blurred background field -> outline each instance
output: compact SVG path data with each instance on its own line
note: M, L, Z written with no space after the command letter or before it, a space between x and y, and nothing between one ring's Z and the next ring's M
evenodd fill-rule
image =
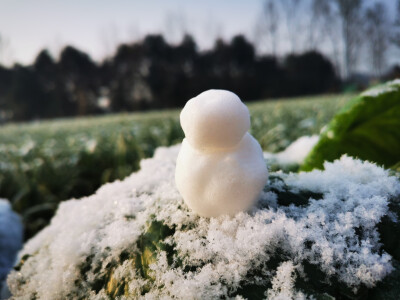
M10 199L15 210L22 214L26 228L26 238L30 237L48 223L60 201L92 194L98 187L107 182L123 178L139 168L140 159L151 156L157 147L175 144L182 140L183 133L180 127L178 110L112 115L100 117L69 119L22 124L10 124L2 127L0 134L0 197ZM344 104L353 95L331 96L262 101L249 104L252 120L251 132L260 143L265 151L276 152L284 149L300 136L318 134L320 130Z

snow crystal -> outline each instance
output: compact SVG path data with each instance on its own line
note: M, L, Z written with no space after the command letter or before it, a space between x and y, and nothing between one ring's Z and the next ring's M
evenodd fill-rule
M0 199L0 290L1 292L3 282L6 278L7 274L15 263L16 256L18 251L22 246L22 226L21 221L18 215L12 211L11 207L8 201L4 199Z
M295 269L291 261L288 261L281 264L277 269L276 276L272 280L272 288L267 291L266 296L271 300L285 300L290 299L301 300L306 299L305 295L299 291L295 293L293 288L294 286L294 273L293 275Z
M93 195L79 200L72 200L62 203L50 225L27 243L21 253L31 255L18 271L13 271L8 278L8 285L14 296L20 298L35 294L38 299L82 298L99 299L107 298L109 286L108 281L99 286L93 284L111 272L116 283L126 282L123 290L133 298L160 299L214 299L235 297L238 289L248 284L273 285L265 294L274 299L305 298L304 294L294 288L295 279L305 276L301 271L304 262L316 266L329 277L334 276L353 290L362 285L372 287L392 270L391 257L382 250L376 226L382 216L388 213L388 200L400 194L400 185L398 180L376 165L344 156L335 162L325 164L325 171L294 174L275 173L291 191L307 190L320 195L317 200L310 196L308 205L279 206L275 191L285 188L281 180L271 181L262 194L257 207L247 213L241 212L232 217L202 218L191 212L182 200L174 184L175 162L180 145L169 148L161 148L156 151L154 158L142 161L141 170L122 181L106 184ZM139 238L147 229L151 221L158 221L175 230L163 241L174 249L173 254L164 249L159 249L156 261L149 266L149 277L143 277L130 260L121 260L121 252L136 253ZM281 264L272 268L269 263L279 255ZM258 276L249 276L253 270L258 270Z

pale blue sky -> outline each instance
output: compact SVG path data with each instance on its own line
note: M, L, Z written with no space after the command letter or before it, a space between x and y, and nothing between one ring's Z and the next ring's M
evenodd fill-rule
M180 23L184 23L188 30L194 32L202 47L208 47L215 34L221 33L228 37L236 33L244 33L251 32L254 25L254 21L259 12L261 2L257 0L244 1L232 0L203 1L185 0L150 0L146 1L124 0L88 0L84 1L70 0L0 0L0 34L9 39L13 59L25 63L30 63L41 48L48 47L54 52L66 44L72 44L89 53L96 59L101 58L105 53L111 51L113 43L130 41L150 32L163 32L168 31L167 24L179 31ZM171 25L170 19L176 20Z
M0 34L9 40L10 44L7 59L20 62L26 64L31 63L41 49L48 48L55 55L65 44L71 44L89 53L94 59L99 60L114 51L115 45L121 42L130 42L139 38L148 33L166 32L171 40L178 39L181 28L185 28L194 35L201 49L211 47L213 41L218 34L227 39L238 33L245 33L251 38L254 32L254 27L261 10L262 0L149 0L145 1L131 0L20 0L0 0ZM385 0L393 12L396 0Z

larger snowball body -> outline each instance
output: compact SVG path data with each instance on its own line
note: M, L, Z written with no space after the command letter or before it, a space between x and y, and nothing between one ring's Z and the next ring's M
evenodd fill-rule
M199 215L207 217L214 217L225 214L232 215L238 212L247 210L253 206L265 184L268 178L268 173L261 148L257 141L247 132L250 127L250 117L248 109L234 93L224 90L209 90L188 101L182 111L180 117L181 125L185 135L177 160L175 178L177 187L187 205Z

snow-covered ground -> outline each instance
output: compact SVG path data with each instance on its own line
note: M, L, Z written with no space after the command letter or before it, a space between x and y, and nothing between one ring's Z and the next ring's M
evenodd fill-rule
M12 211L11 207L8 201L4 199L0 199L0 293L2 288L3 282L5 280L8 273L15 263L16 256L18 252L22 246L22 226L21 221L18 215Z
M124 180L104 185L92 196L77 200L66 201L61 204L51 224L25 245L20 255L31 254L19 271L12 272L8 279L9 288L16 297L35 295L37 299L56 299L80 297L94 299L107 299L108 280L101 286L95 285L100 277L110 273L111 265L114 281L126 283L123 291L133 298L142 296L145 291L147 299L159 299L163 297L183 299L210 299L227 297L244 284L272 284L266 293L270 298L305 297L303 293L294 289L294 276L301 276L304 260L316 266L327 276L335 276L341 282L354 290L363 285L370 288L392 271L391 256L382 250L376 226L382 216L388 214L388 202L400 194L400 185L398 180L376 165L344 156L340 160L325 164L325 170L295 174L271 173L272 177L278 177L283 180L270 180L255 207L249 212L239 213L233 217L202 218L191 212L184 203L175 186L174 177L176 159L180 145L167 148L158 148L154 157L141 161L141 170ZM130 260L121 260L121 253L137 253L139 239L153 221L158 221L173 229L173 233L163 241L174 249L172 262L166 250L158 250L156 262L149 267L149 276L144 277L139 274ZM279 206L277 192L286 188L295 193L304 190L320 195L319 199L310 198L308 205ZM267 264L278 255L282 263L272 270ZM251 271L258 269L257 275L252 275Z

